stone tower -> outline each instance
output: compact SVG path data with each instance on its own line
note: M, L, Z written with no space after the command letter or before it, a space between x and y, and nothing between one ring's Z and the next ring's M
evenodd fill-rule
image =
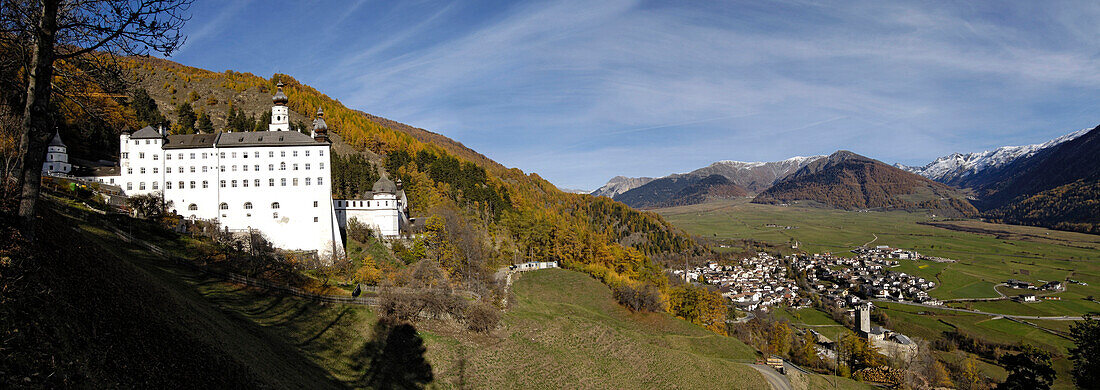
M871 303L864 303L857 306L855 310L855 322L858 329L863 335L869 334L871 329L870 313L871 309Z

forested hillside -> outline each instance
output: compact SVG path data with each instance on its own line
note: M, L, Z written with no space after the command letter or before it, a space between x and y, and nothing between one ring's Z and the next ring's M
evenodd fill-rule
M61 130L69 143L104 145L93 149L73 148L75 157L91 160L116 158L111 151L117 150L117 135L125 125L132 129L151 124L166 124L175 133L218 130L253 131L266 129L275 83L284 82L294 130L307 131L314 114L322 107L338 156L334 158L334 196L359 196L384 171L390 178L403 180L414 217L424 218L441 213L461 222L448 221L448 226L469 230L450 241L430 241L399 255L436 259L456 280L472 272L484 276L501 266L526 260L558 260L566 267L584 271L613 286L641 287L645 285L657 286L666 302L673 298L666 276L648 256L661 253L696 253L702 250L688 237L655 214L639 212L611 199L565 193L537 175L507 168L443 136L347 108L338 101L286 75L278 74L269 79L234 71L218 73L151 58L125 58L122 65L133 74L132 99L120 99L113 116L119 119L99 124L100 131L86 132L75 121Z

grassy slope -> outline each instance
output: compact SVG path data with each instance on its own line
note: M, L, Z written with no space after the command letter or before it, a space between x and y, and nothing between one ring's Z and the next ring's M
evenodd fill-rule
M1100 310L1100 305L1081 299L1088 295L1100 296L1100 236L1029 227L986 223L977 221L947 221L947 228L917 223L932 220L926 213L889 212L861 213L832 210L750 204L740 201L722 201L698 205L663 209L657 211L674 224L694 234L719 238L750 238L781 243L793 238L803 243L802 249L809 252L842 252L878 237L873 245L886 245L914 249L924 254L953 258L960 262L950 264L921 261L902 261L895 271L911 273L939 280L942 285L931 293L939 298L995 297L993 285L1010 278L1032 281L1072 278L1089 282L1090 286L1069 285L1068 291L1056 294L1063 300L1025 304L1007 301L969 303L974 309L1012 314L1041 315L1076 315ZM1067 354L1070 341L1035 328L1005 320L992 320L987 316L941 311L902 305L882 304L898 331L929 340L938 338L953 325L990 341L1011 344L1027 342L1061 354L1054 362L1059 371L1058 388L1070 388ZM1004 370L986 362L983 369L990 377L1004 380ZM1065 331L1070 323L1065 321L1034 321L1045 327ZM763 227L767 222L797 227L787 230ZM799 313L811 320L794 322L817 322L803 310ZM776 312L782 316L794 319L790 313Z
M615 304L607 287L581 273L562 270L548 270L524 275L515 283L515 307L505 315L504 326L492 335L471 335L450 323L432 322L422 325L419 333L427 349L425 357L433 365L434 387L616 388L667 387L708 388L768 388L757 372L739 362L754 360L756 353L736 339L716 335L663 313L634 314ZM366 307L318 304L222 282L189 268L162 261L97 226L71 218L59 223L80 228L68 240L107 254L107 268L137 282L127 288L173 302L176 307L156 311L180 325L173 330L192 338L187 343L215 349L234 363L244 379L279 387L314 387L335 380L351 386L359 384L371 365L364 351L372 339L376 316ZM169 237L141 233L144 238L170 250L180 250L179 242ZM132 304L127 301L118 301L120 307ZM144 229L139 225L133 226L135 233Z

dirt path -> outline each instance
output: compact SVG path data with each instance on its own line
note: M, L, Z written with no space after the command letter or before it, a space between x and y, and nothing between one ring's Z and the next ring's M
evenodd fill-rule
M877 234L873 233L872 234L874 238L870 241L862 245L864 247L868 247L878 239Z

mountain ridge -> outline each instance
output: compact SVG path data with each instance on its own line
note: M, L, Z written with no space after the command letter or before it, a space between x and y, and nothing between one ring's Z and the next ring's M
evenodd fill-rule
M822 159L817 159L784 178L754 198L753 203L779 204L807 201L842 209L927 209L934 210L941 214L957 216L976 216L978 211L965 200L965 196L948 186L864 156L845 150L840 150Z

